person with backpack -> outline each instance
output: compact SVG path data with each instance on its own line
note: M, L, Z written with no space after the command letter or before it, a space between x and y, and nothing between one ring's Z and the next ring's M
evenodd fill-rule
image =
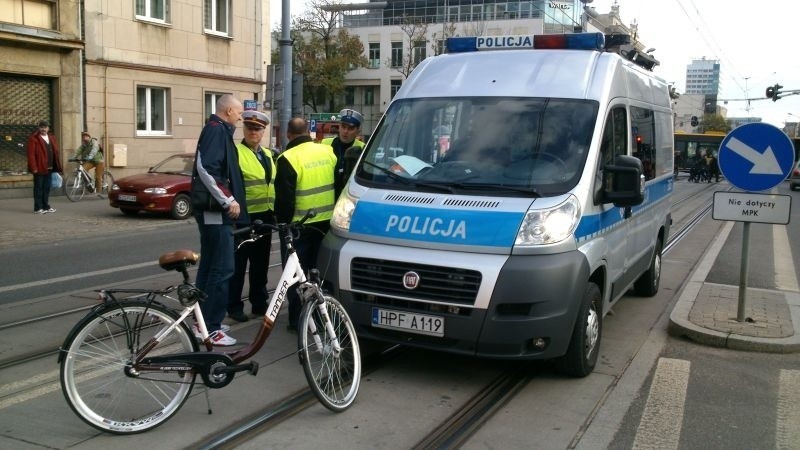
M88 131L81 132L81 144L76 150L73 158L78 159L83 161L83 167L86 171L91 173L91 168L95 169L94 183L95 191L99 196L103 189L102 182L105 168L103 151L96 138L93 138ZM106 188L111 189L110 186Z

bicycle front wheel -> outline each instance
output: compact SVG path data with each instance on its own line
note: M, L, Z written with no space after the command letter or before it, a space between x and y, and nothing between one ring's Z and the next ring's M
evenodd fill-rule
M86 182L80 174L75 172L66 176L64 181L63 188L65 196L72 202L76 202L82 199L86 192Z
M361 371L361 359L358 341L352 321L342 305L333 297L325 296L324 307L327 311L333 330L333 335L329 332L319 305L314 301L307 302L300 316L298 332L299 355L309 386L319 401L326 407L335 412L340 412L350 407L355 400L360 383ZM338 341L338 350L334 344L334 339Z
M196 376L192 371L163 373L152 371L137 373L129 369L133 355L157 333L177 320L175 314L161 305L139 301L130 301L94 310L75 326L62 348L60 359L60 375L62 391L69 406L84 421L97 429L116 434L131 434L146 431L163 423L178 411L190 394ZM149 352L147 356L198 351L197 343L186 324L182 323Z

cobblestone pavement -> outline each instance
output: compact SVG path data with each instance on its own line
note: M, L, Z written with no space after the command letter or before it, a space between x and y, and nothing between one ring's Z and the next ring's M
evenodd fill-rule
M52 242L95 235L138 230L155 229L166 226L176 226L187 222L194 223L193 219L182 221L173 220L167 216L144 214L132 217L123 215L117 208L110 207L107 199L95 197L86 198L78 202L70 202L63 194L50 197L51 206L58 211L42 215L33 213L33 198L1 199L2 213L0 213L0 249L8 248L21 243L25 244Z

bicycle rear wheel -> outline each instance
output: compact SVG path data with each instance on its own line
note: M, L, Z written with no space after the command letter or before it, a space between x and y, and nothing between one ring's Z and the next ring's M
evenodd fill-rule
M82 199L86 192L86 181L78 172L74 172L66 176L63 185L64 195L72 202L76 202Z
M103 195L107 195L114 183L114 179L112 175L108 171L104 171L103 176L102 182L100 186L96 187L97 192Z
M62 347L60 358L60 375L62 391L69 406L83 421L98 429L116 434L131 434L146 431L163 423L178 411L188 397L195 381L195 374L190 371L179 373L144 372L137 374L128 371L132 356L158 332L176 321L175 313L160 305L138 300L96 308L75 326ZM198 351L197 343L187 325L183 322L149 352L147 356Z
M325 304L335 335L329 334L319 308L314 300L306 303L300 317L298 332L299 355L309 386L319 401L326 407L335 412L343 411L351 406L356 397L360 383L361 371L361 359L358 341L352 321L342 305L333 297L325 296ZM338 341L341 350L336 350L333 345L334 336ZM315 336L319 337L321 346L315 340Z

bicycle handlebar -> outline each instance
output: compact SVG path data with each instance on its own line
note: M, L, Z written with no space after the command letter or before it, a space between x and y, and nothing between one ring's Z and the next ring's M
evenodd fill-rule
M249 234L262 235L266 231L279 231L286 229L290 230L300 228L307 220L316 216L316 211L312 209L307 212L300 220L289 223L279 223L277 224L265 223L260 220L254 221L251 225L232 231L233 236L241 236Z

